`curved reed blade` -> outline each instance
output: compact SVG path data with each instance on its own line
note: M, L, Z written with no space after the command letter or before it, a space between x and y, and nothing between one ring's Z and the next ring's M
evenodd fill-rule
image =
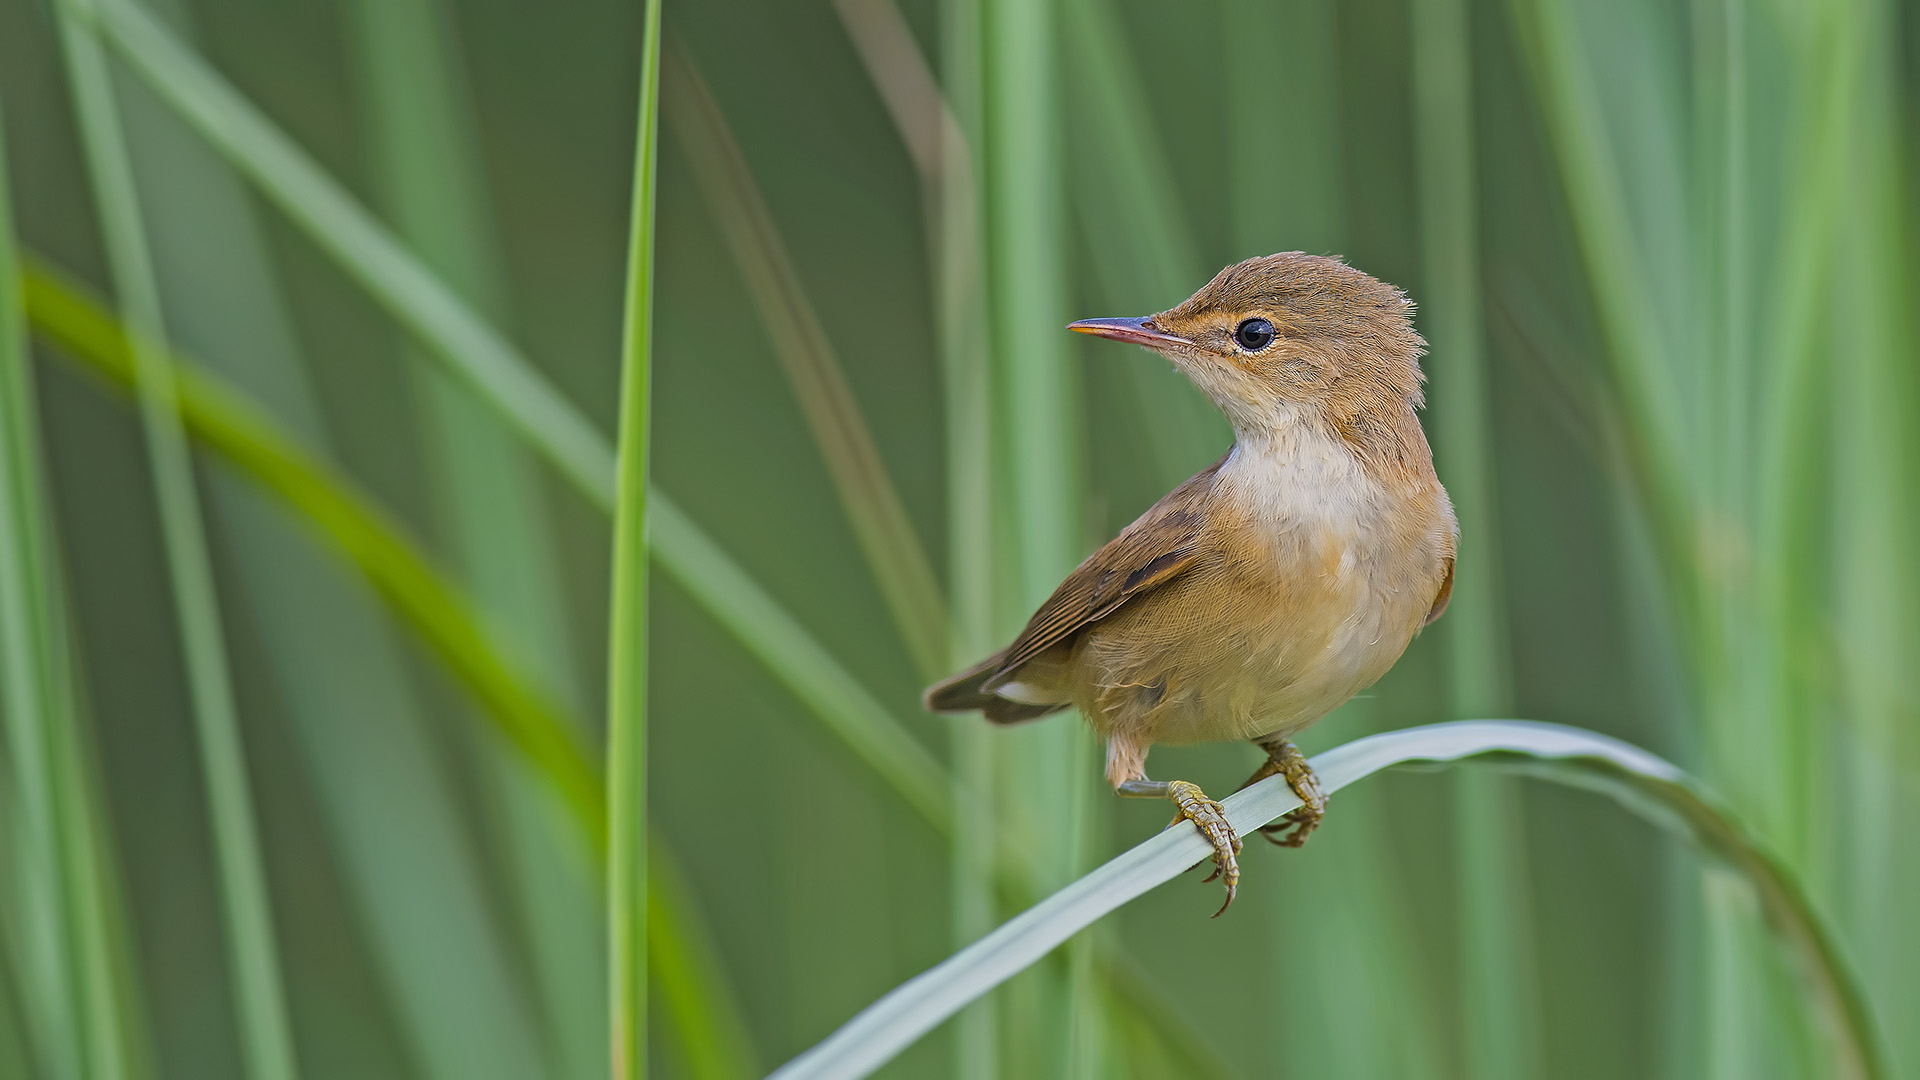
M1394 766L1443 764L1481 757L1557 783L1603 791L1628 809L1685 836L1698 850L1736 870L1753 891L1769 924L1794 956L1810 987L1808 997L1836 1034L1837 1051L1831 1076L1875 1080L1884 1075L1878 1039L1853 976L1839 958L1829 932L1809 904L1794 876L1751 838L1737 819L1676 766L1627 743L1577 728L1529 721L1459 721L1364 737L1316 756L1310 764L1329 793ZM1172 828L1123 853L876 1002L823 1041L772 1073L773 1080L849 1080L867 1075L966 1004L1025 969L1101 917L1204 861L1210 849L1195 831ZM1276 819L1300 804L1281 779L1270 778L1222 801L1230 823L1243 834Z

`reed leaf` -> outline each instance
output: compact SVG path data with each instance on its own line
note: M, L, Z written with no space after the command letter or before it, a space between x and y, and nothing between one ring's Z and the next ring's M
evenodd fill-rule
M1465 0L1417 0L1413 7L1415 141L1420 172L1423 330L1430 343L1429 367L1436 461L1458 516L1461 541L1452 571L1454 594L1441 635L1447 651L1449 702L1454 715L1497 715L1510 709L1509 653L1503 606L1481 287L1468 7ZM1542 1068L1523 818L1510 781L1468 769L1456 777L1456 835L1460 850L1460 964L1466 1072L1488 1080L1511 1080L1539 1074Z
M723 234L768 332L768 336L824 461L853 531L911 658L924 678L938 677L947 668L946 604L928 559L831 345L805 293L772 216L719 107L686 50L676 47L668 52L663 71L672 129Z
M987 327L980 231L983 212L973 144L980 132L980 32L978 7L970 0L949 0L940 7L947 85L943 88L894 0L836 0L835 6L918 173L929 248L946 439L948 542L947 583L952 598L949 664L958 670L995 648L994 452L991 366L986 353ZM995 815L978 807L976 793L995 789L994 735L984 724L960 723L951 726L953 832L949 892L951 930L956 946L978 937L994 924L996 862L1001 858ZM1000 1072L1000 1023L993 1003L980 1002L963 1012L955 1024L953 1071L962 1080L986 1080Z
M561 708L528 683L492 645L472 608L363 493L282 435L245 399L193 365L175 361L183 423L193 438L281 500L363 573L377 593L479 702L482 715L568 805L586 843L598 847L603 799L598 774ZM731 632L806 706L940 835L951 833L957 812L990 822L967 787L957 799L939 764L859 683L659 489L648 493L653 558L724 628ZM689 910L678 871L666 863L666 842L655 836L649 877L665 883L649 889L649 934L656 945L665 934L677 942L654 976L685 1045L706 1048L691 1055L717 1070L698 1074L713 1080L740 1074L736 1063L750 1058L737 1010L723 1000L696 1011L686 1003L711 999L699 986L721 987L717 964L674 912ZM122 329L110 314L43 265L29 265L23 283L30 322L62 355L121 391L131 387L132 370ZM1127 963L1107 961L1103 976L1135 1011L1200 1058L1207 1056L1199 1036L1171 1024L1153 991ZM994 877L996 890L1018 903L1038 895L1021 870L1030 862L1021 844L1008 841L1010 855ZM695 979L691 985L664 984L676 972Z
M478 316L282 133L149 16L124 0L102 0L103 21L139 72L323 249L340 261L368 292L457 372L590 501L609 512L613 507L614 449L503 336ZM752 633L741 641L778 672L800 677L818 657L795 655L791 635ZM834 665L809 678L801 697L831 684L836 698L872 700ZM733 566L718 549L677 548L670 543L669 563L679 554L699 568ZM765 598L760 589L741 590L742 576L695 594L707 597ZM909 764L906 773L886 778L904 790L918 786L928 774ZM912 740L901 731L880 754L903 762L912 754L893 752ZM722 615L722 622L737 631L752 631L756 624ZM692 545L703 539L697 530L681 529L671 534ZM657 518L679 517L655 495ZM884 713L863 708L857 715L868 721ZM837 727L842 719L821 717Z
M1629 810L1683 836L1702 854L1725 864L1745 881L1808 984L1808 1001L1830 1025L1838 1040L1831 1076L1870 1079L1884 1075L1875 1032L1854 978L1841 962L1828 932L1789 871L1748 836L1742 825L1688 775L1660 758L1609 737L1567 726L1523 721L1460 721L1371 735L1318 755L1310 763L1329 793L1394 766L1446 764L1478 757L1535 778L1606 793ZM1170 828L1112 860L876 1002L826 1039L772 1073L773 1080L846 1080L866 1075L963 1006L1032 964L1107 913L1187 871L1208 856L1206 842L1192 829ZM1300 804L1280 778L1271 778L1222 800L1229 822L1244 835Z
M457 38L456 11L432 0L362 0L350 7L362 119L379 192L398 234L449 284L478 309L500 320L507 313L506 267L492 228L493 214ZM460 573L504 653L527 658L530 670L577 714L581 693L553 533L536 460L498 417L416 345L405 352L432 479L431 508ZM551 843L559 805L510 751L488 742L474 759L479 785L498 797L480 802L489 830L502 836L513 916L545 1032L546 1055L553 1075L583 1080L599 1076L607 1034L599 974L605 953L597 880L579 851ZM495 1068L517 1068L505 1054L485 1049Z
M596 861L605 850L604 787L579 734L582 727L525 680L497 650L468 601L437 572L388 517L350 483L278 432L273 422L214 377L176 359L174 372L183 425L194 439L283 502L360 571L397 616L427 645L480 706L480 714L555 792ZM663 837L651 839L647 934L653 943L670 937L670 961L654 972L661 987L678 1035L705 1080L723 1080L749 1073L750 1054L736 1008L728 999L711 946L693 923L687 890ZM110 314L44 267L28 266L23 291L31 324L64 356L117 390L130 390L134 373L123 329ZM667 503L657 491L649 497L656 520Z
M1063 60L1072 76L1064 81L1064 104L1071 118L1064 133L1074 152L1065 161L1075 183L1072 205L1102 302L1121 307L1113 315L1143 315L1172 307L1211 276L1192 228L1191 214L1174 182L1167 146L1156 129L1140 65L1123 36L1123 23L1110 0L1061 0L1060 9ZM1138 354L1113 357L1133 408L1132 425L1144 436L1146 472L1163 488L1173 487L1218 457L1232 440L1226 423L1213 406L1168 364Z
M1083 502L1087 464L1080 369L1063 326L1071 317L1064 140L1062 6L1057 0L984 0L980 5L981 147L985 295L989 326L994 434L1001 453L993 460L996 532L1004 545L996 562L996 630L1010 635L1084 555ZM1004 834L1041 822L1030 877L1042 888L1057 887L1082 864L1105 804L1092 801L1097 758L1084 725L1056 720L997 732L994 803ZM1004 1015L1010 1059L1050 1074L1070 1075L1088 1066L1075 1030L1099 1022L1085 957L1091 942L1077 943L1065 975L1040 970L1011 989Z
M621 378L609 644L607 811L610 840L607 904L611 999L611 1069L615 1080L638 1080L648 1074L647 1003L647 665L648 459L651 409L656 166L661 0L647 0L644 17L621 356Z
M219 873L227 952L244 1052L251 1072L264 1080L293 1080L298 1074L242 736L197 490L169 363L164 356L164 320L118 110L103 52L93 33L88 0L71 0L59 9L62 44L109 267L128 322L143 332L130 338L135 384L157 500L167 563L198 738Z
M171 362L182 422L191 435L288 504L367 574L370 583L483 705L486 715L553 785L594 847L599 847L602 811L598 773L576 734L558 719L559 708L529 688L488 643L473 610L404 538L401 529L338 474L279 433L274 422L212 376L176 359ZM30 264L24 280L28 315L36 329L66 356L119 389L130 388L133 371L128 335L116 319L50 269Z
M530 365L498 331L476 316L454 291L407 250L304 151L143 8L129 0L95 0L100 30L139 75L295 224L367 291L368 295L458 374L574 486L603 508L612 506L613 452L604 437Z
M309 802L326 837L325 859L299 861L338 876L357 948L340 952L368 963L399 1041L392 1053L426 1080L561 1080L542 1053L561 1041L544 1037L534 962L518 955L511 877L497 878L488 854L516 836L504 823L468 813L469 783L509 771L544 813L538 825L541 850L562 867L547 876L550 888L574 879L597 886L590 856L570 834L558 801L513 751L475 725L439 722L446 700L437 679L421 685L416 653L359 574L265 492L233 469L205 470L210 526L223 540L236 605L245 611L257 682L275 691L262 738L290 737L299 751L293 776L269 770L261 782L294 786L263 798L269 821ZM329 367L307 362L294 317L304 297L274 256L269 231L240 176L138 80L120 83L155 262L175 346L258 402L288 435L323 457L336 445L320 400ZM322 1070L345 1034L338 1014L298 1014L301 1038L322 1049L308 1067ZM308 999L332 974L305 952L288 954L293 1000ZM197 28L174 0L154 0L154 12L189 40ZM287 917L310 926L312 893L303 890ZM597 927L597 898L568 924ZM169 1000L162 1023L176 1023L181 1003ZM290 924L287 947L297 949L306 938ZM481 809L505 809L505 800L484 800ZM594 948L588 971L598 971L601 949Z
M176 361L182 418L193 436L285 501L367 574L370 582L480 702L486 715L550 783L596 847L602 818L599 776L573 727L558 719L560 708L529 685L488 645L476 614L412 546L396 525L345 479L285 438L245 400L194 366ZM942 833L949 828L952 814L941 766L812 636L659 490L649 493L653 556L719 624L733 634L836 736ZM67 356L118 387L128 387L132 372L123 331L111 315L44 266L32 265L25 274L25 295L32 324Z
M500 333L484 321L280 131L159 24L127 0L100 0L102 19L136 71L243 172L312 239L337 260L407 329L419 337L593 504L611 512L615 474L613 448ZM869 760L899 763L904 771L882 776L901 791L926 791L928 755L887 716L838 664L818 666L825 652L796 646L800 638L723 611L714 612L752 652L781 676L797 680L802 702L863 702L850 720L838 713L817 714L837 735L893 730L876 744L853 743L856 752ZM655 529L677 540L664 540L663 567L673 574L676 560L706 571L735 565L693 528L672 529L672 520L692 525L655 493ZM710 602L736 598L762 613L774 603L741 574L693 591ZM579 787L569 784L568 800L579 811ZM789 617L777 627L800 627Z
M24 1045L21 1049L51 1080L118 1079L128 1074L130 1057L114 975L114 942L103 885L110 882L103 816L83 762L84 739L65 647L68 631L40 444L40 428L12 214L4 128L0 126L0 716L5 722L7 764L5 850L7 965L14 977Z

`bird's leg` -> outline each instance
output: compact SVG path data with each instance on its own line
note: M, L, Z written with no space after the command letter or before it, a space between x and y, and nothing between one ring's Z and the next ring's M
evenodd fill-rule
M1281 846L1301 847L1324 818L1328 800L1306 759L1292 743L1283 738L1268 737L1252 741L1268 753L1268 758L1242 786L1241 790L1273 775L1284 775L1292 792L1301 799L1302 805L1289 812L1276 822L1263 827L1258 831L1270 841Z
M1237 857L1242 845L1240 838L1228 822L1219 804L1206 796L1198 785L1185 781L1153 781L1138 776L1115 784L1116 793L1124 797L1171 799L1180 810L1175 825L1183 819L1192 823L1213 847L1214 873L1205 880L1222 879L1227 897L1214 917L1224 912L1234 899L1239 878Z

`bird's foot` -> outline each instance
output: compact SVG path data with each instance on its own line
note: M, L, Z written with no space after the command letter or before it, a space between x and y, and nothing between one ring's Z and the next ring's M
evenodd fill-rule
M1127 781L1116 787L1122 796L1168 798L1177 805L1179 813L1169 827L1177 826L1183 821L1191 822L1213 848L1214 871L1204 882L1221 880L1226 890L1225 900L1213 917L1224 913L1234 900L1240 875L1237 857L1242 848L1241 838L1229 823L1219 803L1207 797L1198 785L1185 781L1154 782L1142 779Z
M1179 808L1180 818L1191 822L1214 848L1214 872L1202 882L1222 881L1226 894L1222 905L1214 917L1224 913L1234 900L1240 875L1237 858L1243 842L1227 820L1219 803L1207 797L1197 785L1184 781L1171 781L1169 785L1169 796Z
M1249 779L1249 784L1273 775L1284 775L1290 788L1301 801L1301 805L1258 831L1269 841L1280 846L1297 848L1303 846L1308 836L1319 826L1325 815L1328 799L1306 759L1291 742L1282 740L1272 744L1260 743L1269 752L1269 761Z

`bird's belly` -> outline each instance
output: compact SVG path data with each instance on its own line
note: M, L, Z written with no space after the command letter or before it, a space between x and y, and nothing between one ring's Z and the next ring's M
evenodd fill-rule
M1259 582L1211 580L1204 574L1177 583L1091 628L1074 654L1076 698L1095 729L1149 743L1181 744L1245 739L1302 730L1377 680L1397 661L1419 626L1426 607L1397 590L1377 588L1370 574L1352 570L1345 573L1304 572Z

